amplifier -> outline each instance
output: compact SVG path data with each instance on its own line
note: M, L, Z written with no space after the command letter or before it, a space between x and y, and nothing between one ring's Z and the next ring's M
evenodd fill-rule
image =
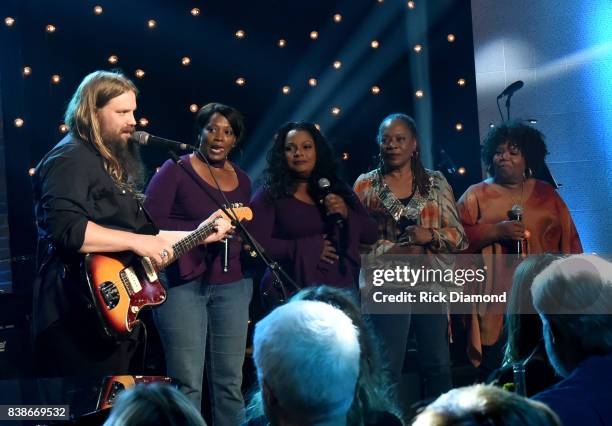
M13 294L0 294L0 379L7 379L27 376L31 374L32 358L29 341L29 323L30 301L22 296Z

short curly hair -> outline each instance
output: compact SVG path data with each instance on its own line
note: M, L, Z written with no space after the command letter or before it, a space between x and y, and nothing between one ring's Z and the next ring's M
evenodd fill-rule
M493 158L496 152L498 146L507 142L511 145L519 149L525 159L527 177L531 177L538 174L543 167L545 158L548 152L544 139L544 135L538 130L520 121L512 121L499 124L490 130L484 140L481 149L481 157L490 175L495 176L493 164Z

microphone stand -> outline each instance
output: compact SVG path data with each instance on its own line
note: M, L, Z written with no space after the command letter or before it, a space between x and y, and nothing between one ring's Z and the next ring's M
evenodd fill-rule
M496 100L497 105L499 113L500 113L501 121L503 122L505 121L503 115L499 102L499 101L501 98L501 96L498 96Z
M210 197L223 213L232 220L232 224L237 228L241 236L251 247L259 257L270 270L274 277L274 283L278 285L282 294L281 304L285 302L289 295L281 277L286 281L285 282L290 284L294 291L299 291L302 287L297 284L276 261L273 261L267 254L263 248L247 230L234 213L231 208L229 210L215 199L213 196ZM176 153L169 149L168 153L171 158L204 192L209 193L208 189L202 184L201 180L196 178L186 167L184 163ZM198 157L203 159L208 168L215 183L216 188L228 207L231 205L225 194L222 190L217 180L212 172L212 167L206 157L203 155Z
M502 96L506 96L506 100L505 104L507 112L507 117L504 121L504 117L500 106L499 101L501 99L502 95L498 96L497 100L496 101L502 122L511 120L510 119L510 105L512 94L508 95L504 95Z
M513 93L508 95L507 95L505 104L507 111L507 121L511 120L510 119L510 110L511 100Z
M511 120L510 119L510 104L513 93L512 94L506 95L502 95L498 96L496 101L501 119L502 122ZM506 100L505 104L507 112L507 117L505 120L499 103L499 100L503 97L501 96L506 96Z

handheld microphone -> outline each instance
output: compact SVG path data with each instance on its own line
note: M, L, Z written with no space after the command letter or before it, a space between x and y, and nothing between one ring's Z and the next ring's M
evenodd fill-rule
M155 136L143 131L136 131L130 136L130 140L144 146L145 145L156 145L172 149L177 149L185 151L188 150L196 150L196 147L191 145L167 139Z
M505 88L502 93L499 94L497 98L498 100L504 96L508 96L509 97L513 95L513 94L524 86L524 82L520 80L514 82Z
M516 221L522 221L522 217L524 212L524 210L522 206L518 204L514 204L511 209L508 213L508 219ZM521 255L524 253L523 246L523 240L512 241L512 248L513 254Z
M333 192L331 190L331 185L330 181L326 178L320 178L318 181L318 186L322 193L321 201L328 195ZM339 213L333 213L328 216L330 221L331 221L340 227L344 226L344 220Z

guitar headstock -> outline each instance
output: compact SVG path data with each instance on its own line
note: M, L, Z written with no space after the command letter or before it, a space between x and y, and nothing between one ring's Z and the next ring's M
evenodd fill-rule
M222 210L218 210L218 213L224 218L230 222L234 220L243 221L243 220L250 221L253 217L253 213L250 207L246 207L241 203L232 203L229 207L224 205L225 209L234 217L228 217Z

